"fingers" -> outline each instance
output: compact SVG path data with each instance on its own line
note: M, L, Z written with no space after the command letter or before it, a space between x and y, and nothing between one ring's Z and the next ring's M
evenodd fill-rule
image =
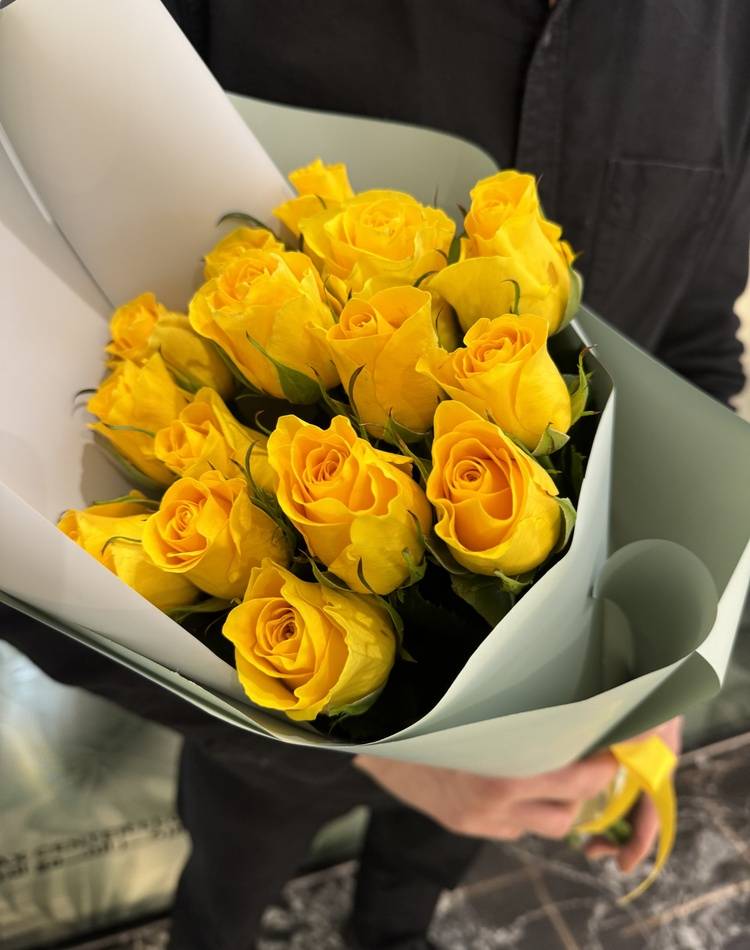
M597 860L609 857L613 857L619 854L619 847L606 839L602 838L594 838L584 846L584 853L586 857L592 860Z
M618 866L625 874L633 871L647 855L651 852L659 830L659 822L657 812L652 800L644 794L641 798L632 815L632 824L633 830L630 840L619 849L618 860Z
M609 787L618 772L618 764L611 754L606 751L597 754L581 762L573 764L562 769L529 778L503 781L508 795L513 800L533 799L583 803L591 799Z
M544 837L557 839L565 837L571 830L579 812L579 802L529 801L511 808L509 816L511 823L523 833L533 833Z

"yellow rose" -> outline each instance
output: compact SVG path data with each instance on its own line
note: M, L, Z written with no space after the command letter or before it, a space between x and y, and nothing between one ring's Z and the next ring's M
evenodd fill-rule
M330 208L353 196L345 164L326 165L318 158L309 165L291 172L289 178L299 196L285 203L275 210L275 214L296 237L300 235L300 221L326 208Z
M197 478L180 478L165 492L158 511L148 518L143 534L143 547L150 559L162 570L183 574L200 589L216 597L230 599L241 597L246 587L252 568L258 566L265 556L286 564L289 558L288 546L275 522L250 501L244 478L227 479L217 471L209 470Z
M242 474L249 445L254 444L249 458L251 474L258 485L270 492L274 492L275 476L268 463L265 436L238 422L215 391L205 388L200 390L172 423L155 434L155 456L179 476L197 477L211 469L217 470L228 479Z
M152 354L159 352L178 383L188 389L196 389L202 386L209 386L222 394L225 398L231 394L234 388L232 375L214 348L192 330L186 315L169 311L150 293L144 293L117 309L110 320L111 343L105 349L116 359L110 366L115 367L117 360L126 359L142 366Z
M299 403L316 401L320 396L315 373L326 388L336 385L338 378L324 342L316 333L316 329L325 331L334 323L319 276L309 259L301 253L254 250L228 264L220 274L206 283L196 292L189 306L189 319L195 331L219 345L250 385L274 397Z
M491 575L497 572L510 576L524 573L544 563L558 541L562 526L561 510L556 500L557 488L547 472L532 458L514 444L498 427L459 402L447 401L440 404L435 415L435 436L432 449L433 468L427 483L427 496L439 516L434 532L445 541L458 562L474 573Z
M393 191L379 190L363 192L331 208L321 209L299 222L305 249L326 279L326 283L340 300L345 300L348 290L360 291L368 279L382 275L396 278L409 285L427 273L444 267L455 229L453 222L440 210L422 205L409 195Z
M406 549L415 565L423 558L423 544L413 518L417 518L423 534L427 534L431 524L431 512L423 492L410 475L411 463L402 456L378 450L365 440L357 437L348 420L342 416L335 417L326 431L292 416L283 416L268 441L269 461L278 478L277 498L283 511L302 534L311 553L354 590L364 593L368 586L378 594L387 594L403 583L410 575L403 553ZM366 586L357 575L360 563Z
M472 202L465 219L466 237L462 239L460 259L430 280L429 287L454 307L465 331L480 317L491 318L510 311L515 292L512 281L516 281L520 288L519 311L546 317L551 333L556 332L577 306L580 291L579 278L571 272L572 250L562 239L559 226L544 218L539 203L534 177L510 170L498 173L479 182L471 192Z
M547 321L535 315L505 315L491 320L481 317L465 335L463 346L450 353L440 350L422 358L416 367L438 383L449 396L469 406L482 416L488 415L507 433L520 441L533 451L549 425L559 433L566 433L571 424L571 407L569 394L565 382L547 350Z
M254 703L267 708L282 710L293 720L311 720L321 713L332 715L380 690L387 679L395 659L396 637L387 613L370 598L339 592L322 585L302 581L286 570L268 560L253 571L244 601L229 613L222 632L235 645L237 671L245 692Z
M200 596L200 591L184 577L164 572L155 566L146 555L140 542L150 508L140 503L138 493L132 492L132 500L91 506L87 509L67 511L59 521L58 528L143 597L164 612L194 603Z
M154 354L140 367L127 360L119 362L88 402L88 410L100 420L89 427L108 440L124 459L158 484L169 485L175 477L154 455L154 436L157 431L172 422L189 402L188 395L178 388L159 354Z
M431 311L431 294L408 285L378 291L367 299L353 298L344 306L338 322L327 331L327 342L342 384L348 392L352 375L361 367L353 388L353 398L359 419L368 427L368 434L381 438L390 415L403 426L417 433L430 429L435 409L440 398L440 387L414 369L418 359L439 352Z
M227 265L237 259L245 256L249 251L260 250L275 252L285 252L285 247L269 229L244 227L235 229L218 242L204 258L204 274L206 280L218 276Z

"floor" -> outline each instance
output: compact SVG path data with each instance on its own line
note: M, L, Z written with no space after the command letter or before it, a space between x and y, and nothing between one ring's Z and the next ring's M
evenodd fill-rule
M669 866L651 890L633 905L621 908L616 902L639 878L623 879L609 864L593 864L564 845L533 840L513 845L487 845L461 887L442 896L430 936L445 950L646 950L748 950L750 942L750 733L687 754L679 775L680 835ZM266 935L258 950L346 950L336 931L348 913L356 864L351 862L293 880L286 888L283 901L265 914ZM77 950L161 950L166 944L169 921L159 920L127 933L78 945Z

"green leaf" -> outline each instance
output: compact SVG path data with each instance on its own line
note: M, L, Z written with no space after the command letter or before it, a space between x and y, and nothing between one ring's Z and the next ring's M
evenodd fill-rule
M500 580L502 588L505 592L514 596L520 595L526 587L530 586L534 578L533 571L526 574L513 577L508 576L499 571L494 571L494 576Z
M585 410L589 396L589 382L592 374L585 372L584 359L590 348L584 348L579 355L577 376L572 376L567 373L564 377L570 396L571 408L571 426L575 424L583 415L587 414Z
M561 552L566 546L569 540L575 525L577 515L575 507L569 499L565 498L556 498L561 511L561 529L559 539L553 551L556 553Z
M516 315L519 315L519 305L521 293L520 283L514 279L508 278L500 282L510 282L514 287L514 301L510 312Z
M556 430L550 425L548 425L534 449L532 454L535 458L546 457L564 447L569 442L569 436Z
M463 600L475 609L477 613L494 628L510 610L514 603L514 596L505 590L497 578L471 574L452 575L450 579L453 591Z
M249 226L273 232L268 226L259 219L252 215L244 212L236 211L231 211L222 215L215 224L219 226L227 221L237 221Z
M175 622L180 623L188 617L195 614L212 613L220 613L229 610L232 605L238 602L212 597L195 604L180 606L166 612Z
M580 308L583 290L583 280L581 274L572 267L569 268L570 282L570 286L568 299L565 311L561 322L555 333L559 333L563 329L574 319Z
M109 440L96 431L94 437L95 444L99 447L131 485L140 490L150 498L161 498L166 487L144 473L122 455Z
M301 372L283 364L270 355L264 347L246 332L247 339L276 369L281 387L289 402L299 404L311 404L317 402L319 397L319 388L317 382Z

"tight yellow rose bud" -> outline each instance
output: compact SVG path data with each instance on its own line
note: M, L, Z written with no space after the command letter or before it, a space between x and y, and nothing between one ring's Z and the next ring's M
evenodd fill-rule
M545 470L506 436L501 429L461 403L447 400L439 405L435 417L435 437L432 449L433 468L427 483L427 496L437 512L436 534L445 541L457 561L471 571L489 576L497 572L510 576L524 573L544 563L559 539L562 523L561 509L556 500L557 488Z
M189 307L190 323L196 332L218 344L252 386L275 397L297 403L312 403L320 397L315 373L326 388L334 386L339 379L324 343L314 331L326 330L334 323L319 276L307 256L296 252L280 253L256 249L230 263L220 274L203 285L194 296Z
M296 236L300 235L300 221L325 209L329 209L338 205L353 195L345 164L326 165L318 158L309 165L291 172L289 178L299 196L285 203L275 210L275 214L289 229Z
M544 218L540 207L534 178L511 170L498 173L477 183L471 193L472 203L465 220L466 238L462 239L460 260L432 278L428 286L453 306L465 331L480 317L492 318L510 310L515 291L511 282L516 281L520 288L519 312L536 314L545 318L552 334L560 328L568 312L569 297L579 294L578 280L571 279L572 252L569 245L561 240L562 232L558 225Z
M258 566L265 556L286 564L289 558L288 546L279 528L273 520L251 502L244 478L227 479L218 472L211 470L196 478L181 478L166 491L158 510L148 518L143 535L143 547L149 558L162 570L183 574L200 589L216 597L227 599L239 598L245 590L252 568Z
M379 291L367 299L353 298L344 306L338 323L329 329L327 336L328 345L343 385L348 391L352 375L360 368L353 390L353 397L359 418L368 428L368 434L381 438L390 415L403 426L415 432L423 432L430 428L434 412L440 397L439 387L415 369L418 358L440 353L432 318L430 293L410 286L400 286Z
M274 252L284 252L285 247L270 230L261 228L239 227L231 232L218 242L204 258L204 274L206 280L218 276L227 265L237 259L246 256L250 251L263 250Z
M411 196L398 192L381 190L363 192L335 207L322 209L298 222L305 249L340 299L346 299L346 290L360 291L368 279L379 276L398 278L403 284L410 284L426 274L444 267L455 229L453 222L441 210L421 205Z
M159 353L178 383L189 389L209 386L227 398L235 388L232 375L214 348L192 330L186 315L169 311L150 293L144 293L116 310L110 321L111 342L105 349L116 359L111 365L116 366L116 360L127 359L141 366L153 353Z
M122 457L141 472L161 485L169 485L175 477L155 456L154 437L157 431L172 422L189 402L189 398L175 383L159 354L154 354L140 367L129 361L119 362L109 377L104 380L88 403L88 410L100 420L89 427L108 440Z
M482 318L473 325L465 336L463 346L450 353L435 351L417 364L417 369L426 373L439 384L449 396L469 406L482 416L488 414L502 429L532 450L536 447L548 426L561 433L566 433L571 424L571 404L566 384L547 350L547 321L537 316L507 314L492 320Z
M128 585L161 610L167 611L194 603L200 597L200 591L183 576L166 573L155 566L146 555L140 542L150 508L139 503L138 494L133 492L133 500L92 506L81 511L71 510L66 512L58 523L58 528Z
M284 711L292 720L311 720L321 713L334 715L382 688L395 660L396 637L387 613L370 598L340 592L316 583L303 582L286 570L267 560L253 571L244 601L229 613L222 632L235 645L238 676L248 697L260 706Z
M277 498L283 511L303 535L311 553L354 590L364 593L369 588L380 594L387 594L403 583L410 575L403 551L407 551L414 564L420 563L424 553L416 518L423 534L427 534L431 524L431 512L423 492L410 475L411 464L405 457L378 450L365 440L357 437L348 420L342 416L335 417L325 431L293 416L283 416L268 441L269 461L278 478ZM359 577L360 564L366 584Z
M172 423L155 434L155 456L179 476L197 477L211 469L217 470L227 478L236 477L242 473L249 446L254 445L250 455L250 472L258 487L274 492L275 477L268 463L265 436L239 423L228 409L218 394L209 388L200 390Z

